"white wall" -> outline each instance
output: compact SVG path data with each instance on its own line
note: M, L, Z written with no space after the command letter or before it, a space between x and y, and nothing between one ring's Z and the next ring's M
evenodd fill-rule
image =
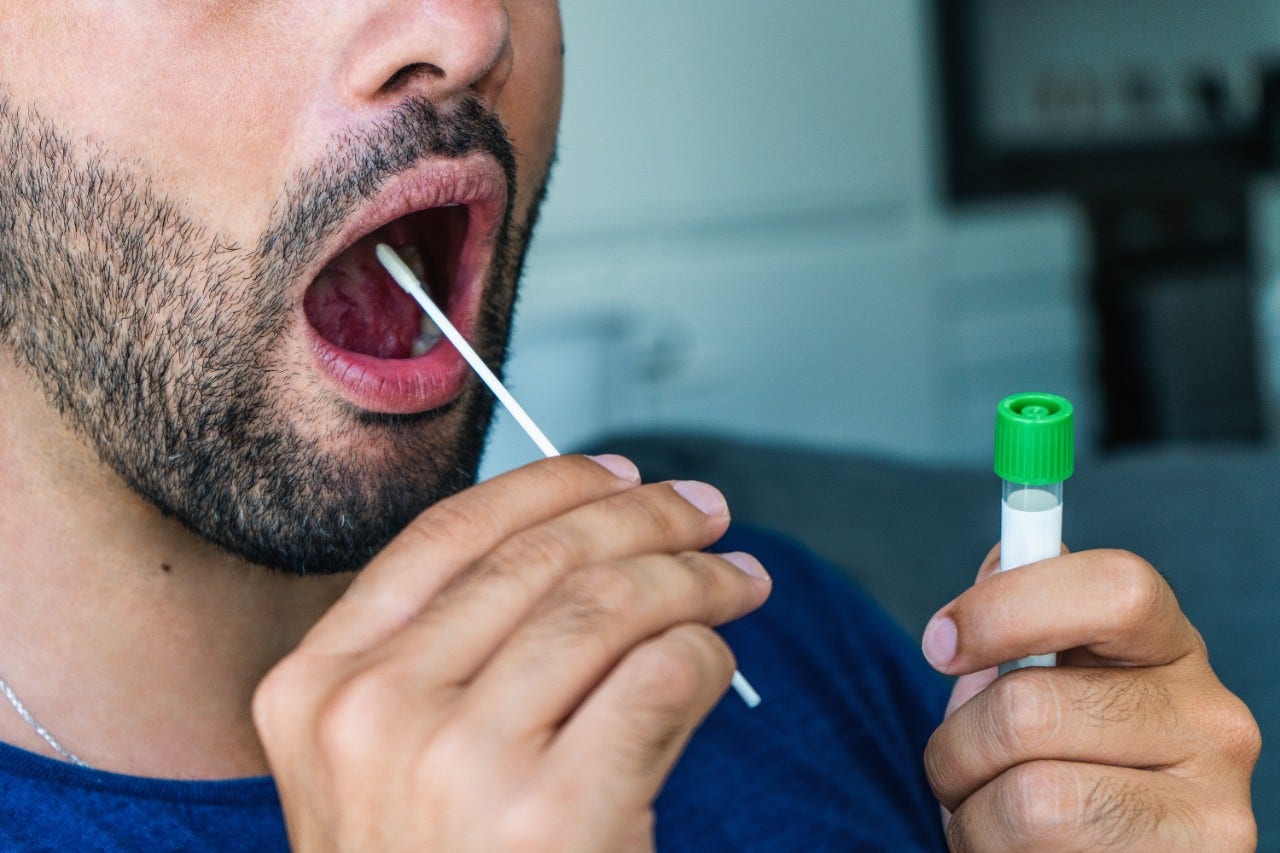
M946 218L935 201L925 16L921 0L651 0L565 0L569 82L559 170L524 286L509 374L514 392L557 443L571 448L612 430L702 429L755 438L932 458L988 457L994 406L1005 393L1038 388L1085 395L1085 331L1078 308L1085 261L1078 224L1071 211L1054 205ZM484 471L492 473L534 458L533 448L507 421L495 433ZM1009 347L1030 317L1057 322L1040 348Z
M567 82L561 163L543 233L548 237L639 227L683 229L688 223L765 218L782 213L854 208L879 210L923 207L929 192L921 3L916 0L676 0L564 0L563 7L567 36Z

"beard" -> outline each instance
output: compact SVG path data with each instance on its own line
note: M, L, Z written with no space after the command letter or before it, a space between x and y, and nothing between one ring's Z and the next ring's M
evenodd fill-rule
M38 113L13 105L0 91L0 346L12 353L68 428L140 496L205 540L255 564L296 574L323 574L358 570L427 506L474 483L494 403L475 383L450 405L428 413L404 416L372 414L310 394L297 399L297 372L283 355L294 312L290 287L354 210L397 175L430 157L457 157L478 151L493 156L506 174L509 193L473 345L488 363L498 367L505 356L515 289L545 184L520 229L513 225L516 168L511 144L500 120L474 99L445 112L422 100L408 101L382 122L336 141L318 162L291 180L257 246L245 250L196 220L139 174L74 141Z

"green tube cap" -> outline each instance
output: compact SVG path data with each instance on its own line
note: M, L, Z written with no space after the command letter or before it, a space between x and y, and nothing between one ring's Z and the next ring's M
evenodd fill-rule
M1067 480L1074 471L1074 409L1069 401L1059 396L1043 393L1024 393L1008 397L998 404L995 437L995 473L1004 480L1024 485L1047 485Z

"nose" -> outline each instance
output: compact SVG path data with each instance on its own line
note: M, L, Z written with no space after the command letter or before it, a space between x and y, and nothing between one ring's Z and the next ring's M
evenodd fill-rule
M462 95L476 96L493 108L510 75L513 63L509 18L504 0L392 0L373 3L344 3L354 33L347 36L350 50L343 75L345 94L353 103L364 103L410 91L437 104Z

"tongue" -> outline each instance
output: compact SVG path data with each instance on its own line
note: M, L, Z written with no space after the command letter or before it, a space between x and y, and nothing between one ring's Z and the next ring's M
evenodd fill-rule
M383 359L408 359L412 354L413 342L420 332L422 311L411 298L399 288L377 261L374 249L377 241L363 240L337 257L324 269L305 294L304 309L311 324L328 342L346 350Z

